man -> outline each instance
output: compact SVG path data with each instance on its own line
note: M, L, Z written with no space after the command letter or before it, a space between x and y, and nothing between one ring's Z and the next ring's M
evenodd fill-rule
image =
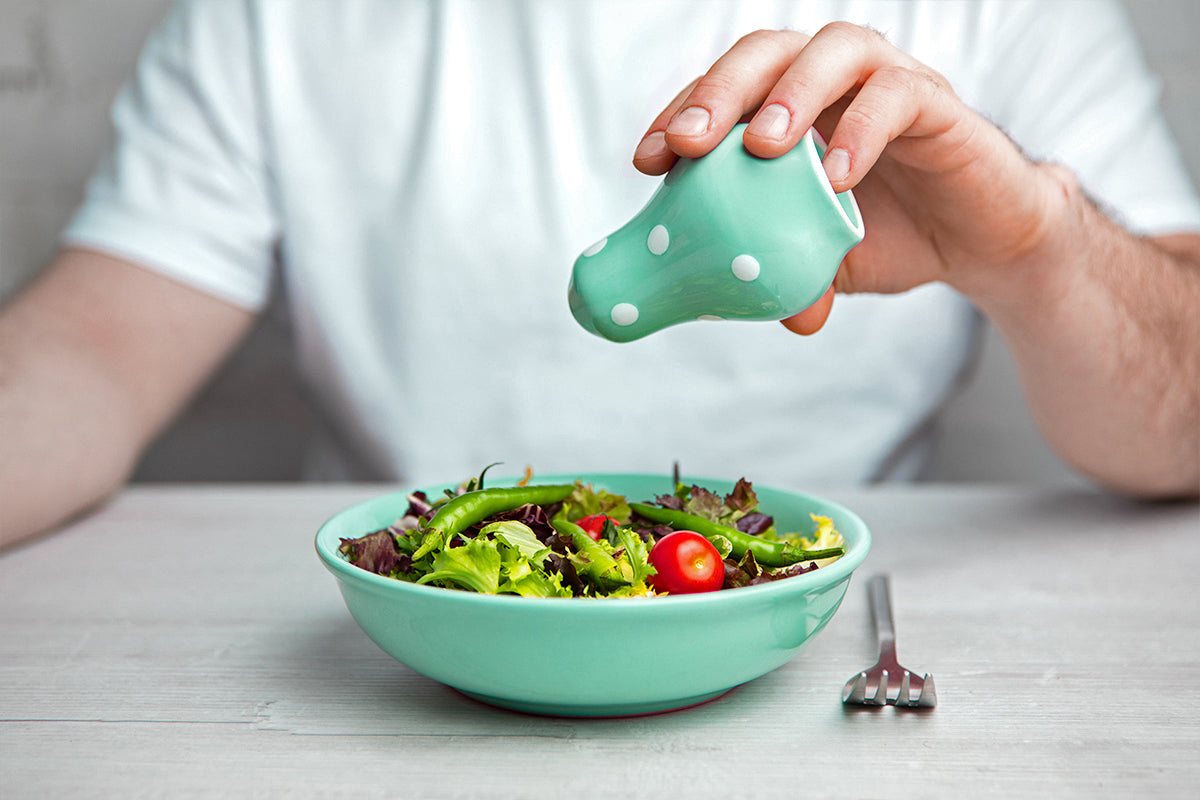
M0 315L0 522L7 541L53 526L117 488L147 444L240 340L263 303L277 256L298 335L298 358L326 424L314 475L450 481L496 459L549 471L658 469L678 458L694 473L738 473L769 484L907 478L921 461L921 425L938 410L965 363L976 308L989 317L1012 347L1030 404L1050 444L1080 471L1112 489L1150 497L1194 495L1200 483L1200 211L1153 105L1153 90L1116 5L1055 3L763 4L273 3L182 3L148 45L137 78L114 110L119 138L54 264ZM846 296L831 315L832 294L785 324L812 341L773 335L762 326L696 323L620 347L589 338L570 323L563 283L574 252L631 216L646 184L618 171L653 96L704 72L656 118L634 152L637 169L659 175L679 156L703 156L743 116L751 119L745 146L763 158L785 153L814 121L830 141L824 165L836 190L855 189L868 236L847 258L834 288ZM1088 200L1081 183L1122 216L1120 225ZM974 109L1000 120L1030 155Z

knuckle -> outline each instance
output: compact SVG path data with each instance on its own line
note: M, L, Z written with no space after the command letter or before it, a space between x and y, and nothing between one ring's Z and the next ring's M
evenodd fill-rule
M773 42L779 32L767 29L758 29L746 34L739 38L738 44L749 46L758 46L765 43Z
M738 39L734 49L740 49L762 51L774 51L782 53L794 53L812 38L798 31L787 29L757 29L742 36Z
M738 88L738 81L735 76L723 71L712 71L698 80L689 95L689 103L705 105L707 100L718 98L725 98L735 94Z
M866 28L843 20L836 20L828 23L821 28L817 35L829 38L835 38L852 44L867 41L869 37L878 35Z
M851 104L843 113L837 125L842 132L867 130L872 129L878 125L883 115L879 108L867 101Z
M907 67L888 65L877 69L870 75L870 82L879 87L888 91L909 94L913 93L918 83L914 72Z
M915 97L949 89L948 83L941 75L931 70L897 65L890 65L878 68L871 76L871 81L880 87Z
M772 98L783 101L785 105L792 106L786 99L802 100L807 97L818 97L828 91L823 82L823 76L810 70L793 70L788 72L778 81L766 103L770 103Z
M931 69L922 67L915 70L916 74L920 76L926 90L952 92L953 90L950 81L940 73Z

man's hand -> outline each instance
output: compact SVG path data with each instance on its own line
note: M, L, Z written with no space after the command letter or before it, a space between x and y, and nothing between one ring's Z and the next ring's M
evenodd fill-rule
M840 292L900 292L936 279L966 289L975 274L1016 267L1039 246L1066 207L1064 195L1072 180L1067 172L1030 162L1002 132L960 101L944 77L894 47L876 32L846 23L831 23L812 37L791 31L760 31L744 37L656 118L636 151L634 164L644 172L657 175L669 169L678 156L699 157L712 150L741 119L750 120L743 140L750 153L771 159L790 151L814 124L829 142L823 163L836 191L854 190L866 224L866 239L846 257L833 288ZM830 293L817 306L784 323L801 332L811 332L821 326L833 300Z
M743 140L750 153L767 158L785 154L814 125L828 141L824 166L835 190L853 189L866 225L865 240L848 254L827 296L783 324L800 333L816 332L829 314L834 292L900 292L930 281L943 281L969 297L997 327L1013 353L1030 407L1049 444L1079 471L1116 490L1146 496L1196 496L1200 491L1200 235L1190 233L1147 239L1131 235L1087 201L1069 170L1029 160L1000 130L962 103L943 77L892 46L873 30L836 22L811 37L792 32L757 32L742 39L659 114L636 150L634 164L649 175L667 171L679 156L698 157L710 151L741 119L750 121Z

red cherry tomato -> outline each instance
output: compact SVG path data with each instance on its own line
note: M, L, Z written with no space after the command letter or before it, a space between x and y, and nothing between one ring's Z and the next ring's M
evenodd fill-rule
M619 524L615 519L603 514L594 514L580 519L577 523L593 540L597 541L601 538L604 526L606 521L611 521L615 525Z
M676 531L660 539L654 546L649 554L648 561L658 572L650 578L651 585L656 591L677 594L713 591L721 589L724 579L724 564L719 552L704 536L692 531Z

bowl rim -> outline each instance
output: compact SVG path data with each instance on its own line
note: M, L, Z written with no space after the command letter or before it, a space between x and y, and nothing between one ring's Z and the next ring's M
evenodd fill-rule
M788 495L803 502L813 502L836 512L838 517L853 522L849 535L842 530L840 520L836 523L847 544L847 552L834 563L808 573L768 583L721 591L648 597L608 598L581 598L575 597L543 598L506 594L488 594L398 580L367 571L351 564L336 550L341 538L332 531L345 518L376 504L420 490L431 492L458 484L437 483L387 492L337 511L320 526L313 542L319 558L337 579L382 592L403 595L412 592L416 597L443 598L448 602L493 606L508 604L530 608L573 607L584 613L617 608L640 609L669 608L684 604L696 605L737 602L738 597L753 603L775 594L789 594L826 588L848 577L867 558L872 542L869 528L858 514L845 506L816 494L787 489L754 481L754 489ZM535 475L530 485L581 481L600 484L606 480L660 480L663 475L652 473L583 472ZM702 485L735 483L729 479L684 475L680 481ZM491 486L510 485L520 480L519 476L488 477Z

